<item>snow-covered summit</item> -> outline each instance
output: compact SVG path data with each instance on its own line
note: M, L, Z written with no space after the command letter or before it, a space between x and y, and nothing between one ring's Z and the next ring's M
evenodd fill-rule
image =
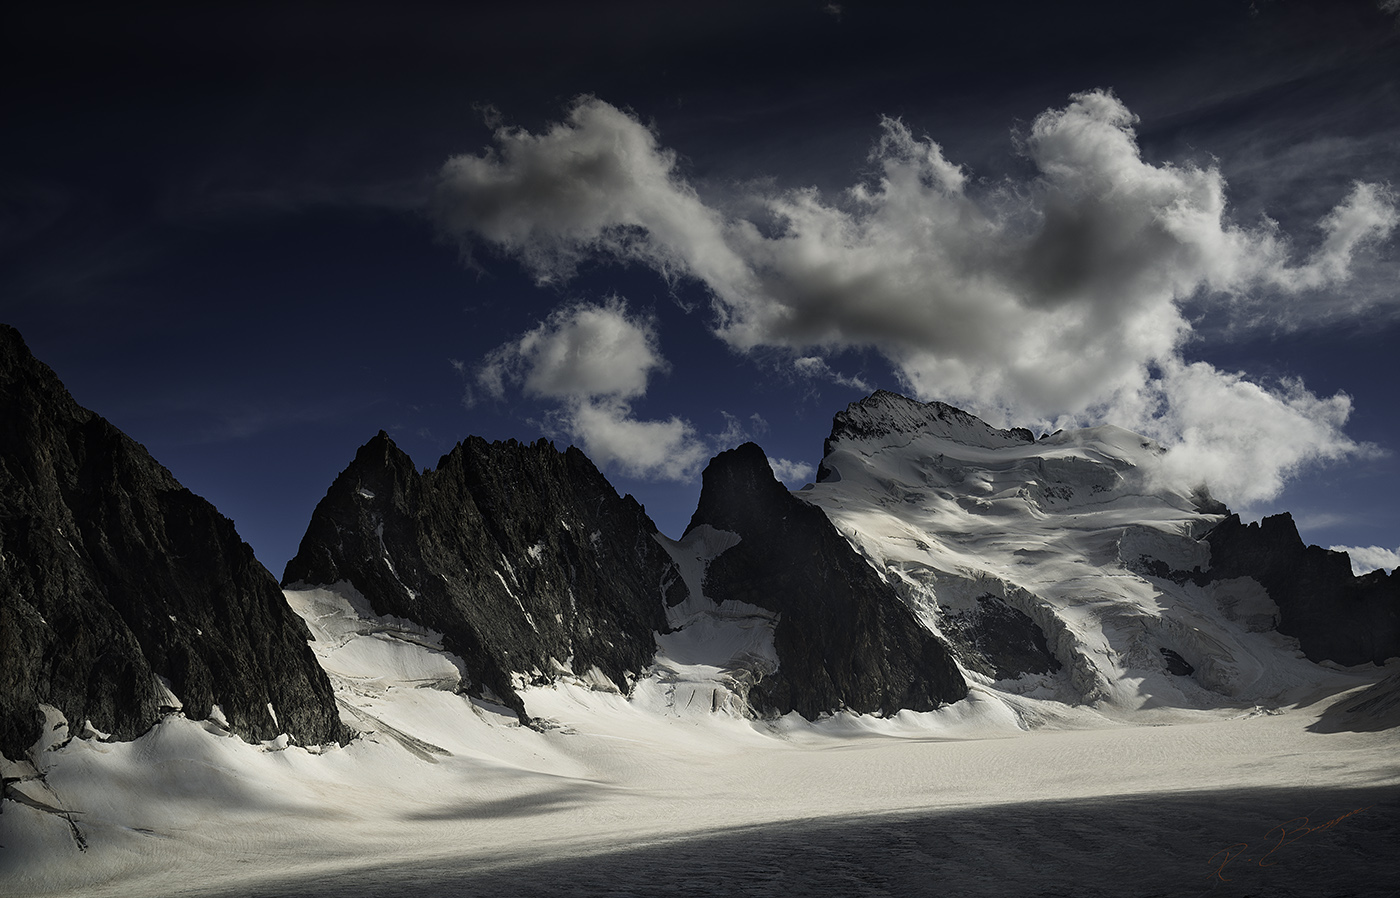
M829 454L835 445L848 440L867 441L918 434L934 435L964 445L995 448L1033 442L1034 436L1025 427L999 431L975 416L953 406L940 402L923 403L889 391L878 390L869 397L849 404L845 410L835 415L831 434L825 443L824 454Z
M822 509L932 629L952 642L968 678L994 686L1025 715L1035 716L1038 698L1123 712L1155 707L1204 708L1235 702L1268 702L1315 680L1317 667L1302 658L1295 641L1274 631L1278 610L1258 583L1245 577L1219 583L1180 574L1210 570L1210 545L1201 538L1224 519L1219 506L1153 476L1162 447L1146 438L1113 425L1064 431L1035 440L1026 430L999 431L974 416L942 403L922 403L882 391L836 415L819 482L799 494Z

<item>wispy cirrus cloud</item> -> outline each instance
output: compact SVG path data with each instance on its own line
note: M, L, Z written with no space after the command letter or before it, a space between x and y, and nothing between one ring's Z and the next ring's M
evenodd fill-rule
M519 258L544 282L566 279L585 260L606 259L646 265L672 281L687 277L705 284L712 298L711 331L739 352L779 348L802 375L830 375L825 353L871 348L886 357L912 393L965 405L992 419L1068 424L1108 420L1149 433L1172 447L1170 473L1206 481L1225 499L1250 502L1270 497L1301 466L1369 451L1344 434L1351 402L1344 394L1317 397L1296 381L1268 385L1185 358L1195 333L1186 309L1204 306L1236 319L1309 320L1299 309L1352 280L1359 261L1386 241L1397 227L1396 197L1384 184L1355 182L1320 220L1310 249L1301 249L1270 220L1244 226L1230 217L1225 180L1217 166L1146 162L1136 141L1136 118L1113 93L1096 89L1037 116L1016 147L1037 171L1031 179L984 184L946 157L940 145L885 117L868 161L875 172L835 197L810 189L757 188L727 205L708 202L680 173L677 156L638 118L593 97L576 100L565 119L538 134L498 127L492 149L450 159L442 171L435 207L438 224L470 249L485 244ZM1396 301L1392 290L1350 297L1352 315Z
M824 358L817 356L801 356L792 361L793 368L800 376L821 380L825 380L842 385L866 391L872 391L873 387L858 375L848 375L834 370Z

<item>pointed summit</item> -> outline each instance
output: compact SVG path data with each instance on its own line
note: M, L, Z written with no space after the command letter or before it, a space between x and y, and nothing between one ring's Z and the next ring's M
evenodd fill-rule
M967 696L967 685L940 639L923 627L909 608L833 526L823 511L798 499L775 479L762 448L749 443L715 456L704 472L700 504L687 532L703 525L738 534L739 541L709 562L703 592L716 602L738 601L780 613L773 637L779 668L750 688L748 698L755 711L784 714L795 710L809 719L840 709L889 715L903 709L929 710Z
M15 329L0 326L0 622L0 754L19 760L39 736L43 704L59 710L75 736L85 727L131 740L157 723L164 709L180 708L191 719L224 718L234 732L250 740L268 740L284 733L305 744L338 741L344 736L330 685L307 644L309 633L231 522L204 500L185 489L139 445L101 417L77 405L51 370L34 358Z
M492 443L470 436L439 461L437 469L423 471L382 432L361 447L318 505L297 554L285 567L284 586L333 586L346 581L368 600L375 613L407 618L444 634L444 646L465 664L463 692L504 702L525 722L530 719L517 689L572 673L604 688L627 692L634 678L648 668L655 653L654 631L665 628L661 587L674 563L655 539L656 527L632 496L620 497L594 465L576 448L561 452L544 439L528 445L513 440Z
M992 449L1035 442L1032 433L1024 428L1001 430L992 427L974 415L945 403L936 401L925 403L886 390L878 390L865 399L849 404L846 409L834 416L832 430L824 445L824 455L829 455L837 443L847 440L873 440L895 435L931 434L965 445Z

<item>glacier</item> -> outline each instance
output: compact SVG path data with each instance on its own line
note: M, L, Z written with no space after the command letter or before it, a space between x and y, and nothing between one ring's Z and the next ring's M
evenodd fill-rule
M927 712L762 716L751 709L746 692L777 666L774 611L706 594L706 568L740 541L735 533L700 524L679 540L653 536L686 588L665 610L653 661L625 684L557 657L553 677L513 682L530 718L490 694L463 694L469 666L432 627L375 609L349 582L287 585L283 596L308 627L351 742L305 745L282 737L249 744L220 723L170 711L145 735L122 743L52 710L29 762L5 762L8 800L0 817L0 893L40 896L197 895L619 894L1390 895L1395 879L1394 833L1400 832L1400 660L1349 667L1315 663L1275 628L1279 609L1249 577L1197 583L1212 561L1204 536L1225 514L1203 494L1156 477L1157 444L1114 426L1043 435L994 428L954 408L879 393L838 416L816 482L792 494L823 513L927 629L947 641L970 692Z

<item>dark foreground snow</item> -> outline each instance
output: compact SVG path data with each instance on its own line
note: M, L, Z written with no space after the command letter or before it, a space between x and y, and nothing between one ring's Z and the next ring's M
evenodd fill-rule
M1247 896L1393 896L1400 887L1400 786L1342 789L1300 786L1040 802L841 820L793 821L686 835L591 856L569 857L563 844L558 857L434 862L358 869L305 879L292 872L280 882L200 894L325 898L449 895L649 898L657 895L828 896ZM549 802L502 813L502 817L553 813Z

